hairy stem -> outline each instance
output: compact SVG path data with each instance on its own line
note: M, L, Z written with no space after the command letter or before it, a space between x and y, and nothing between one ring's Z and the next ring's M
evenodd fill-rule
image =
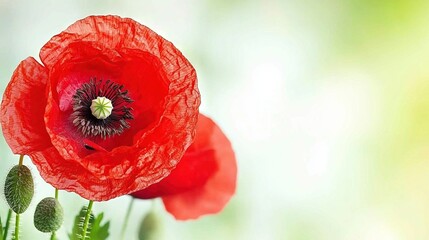
M82 240L85 240L86 238L88 226L90 218L91 210L92 212L93 201L91 200L90 199L86 214L84 222L83 230L82 235Z
M20 214L16 214L15 226L14 239L15 240L19 240L19 232L20 218ZM24 155L20 155L19 158L19 166L22 166L23 164Z
M15 226L14 239L15 240L19 240L19 232L20 218L20 214L16 214Z
M7 237L10 224L10 222L12 215L12 211L13 210L9 209L6 221L6 224L4 230L3 240L6 240Z

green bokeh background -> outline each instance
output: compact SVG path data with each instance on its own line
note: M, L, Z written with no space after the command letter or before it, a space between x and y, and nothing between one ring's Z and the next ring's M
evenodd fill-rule
M429 239L429 1L420 0L329 0L325 1L307 0L168 0L164 1L64 0L0 0L0 91L3 92L16 65L28 56L37 57L40 47L53 36L77 20L92 14L113 14L132 18L148 26L175 44L193 64L197 71L202 98L201 110L216 120L232 141L237 156L239 169L237 194L222 213L194 221L178 222L165 212L160 201L156 202L156 210L162 221L161 239L219 239L362 240ZM40 178L36 168L26 159L36 177L36 195L28 211L22 215L22 240L48 239L49 235L39 233L32 225L32 215L37 202L47 196L52 196L54 190ZM120 226L130 197L124 196L108 202L95 203L95 213L103 211L113 224L110 239L119 239ZM85 201L72 193L60 192L60 199L66 209L65 223L58 233L61 239L66 239L66 232L70 231L73 218ZM138 224L151 206L151 202L141 200L135 204L126 239L136 239ZM10 152L4 139L0 137L0 175L5 177L8 171L19 159ZM7 206L3 196L0 200L0 217L5 218Z

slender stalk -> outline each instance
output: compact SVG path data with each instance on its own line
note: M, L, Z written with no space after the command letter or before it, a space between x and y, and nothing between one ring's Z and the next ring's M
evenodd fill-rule
M50 240L55 240L56 239L56 235L55 232L52 232L52 234Z
M6 240L8 233L10 222L12 214L12 210L10 209L9 209L6 221L6 224L4 230L3 240Z
M156 206L156 201L157 200L153 199L151 201L151 207L150 211L154 211Z
M90 199L86 214L84 222L83 230L82 235L82 240L85 240L86 238L88 226L90 218L91 210L92 212L93 201L91 200Z
M20 214L16 214L15 226L14 239L15 240L19 240L19 232L20 218Z
M56 239L56 235L55 231L53 231L51 236L50 240L55 240ZM55 188L55 199L58 200L58 190L59 189Z
M130 216L134 201L134 197L132 197L130 203L129 203L125 218L122 226L121 233L121 238L119 239L123 240L124 238L125 233L128 223L128 221Z
M14 236L14 240L19 240L19 232L20 218L20 214L16 214L15 227ZM11 208L10 210L9 208L8 217L7 215L7 220L5 228L5 233L3 237L3 240L5 240L7 239L7 235L10 223L12 212ZM19 166L22 166L23 164L24 155L20 155L19 158Z
M23 165L23 161L24 155L20 155L19 160L19 166L22 166Z

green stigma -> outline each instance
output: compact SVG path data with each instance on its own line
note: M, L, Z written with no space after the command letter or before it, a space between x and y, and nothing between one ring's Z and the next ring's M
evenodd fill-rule
M105 97L96 97L98 98L92 100L92 103L90 107L92 114L92 115L98 119L105 119L111 115L113 108L112 101Z

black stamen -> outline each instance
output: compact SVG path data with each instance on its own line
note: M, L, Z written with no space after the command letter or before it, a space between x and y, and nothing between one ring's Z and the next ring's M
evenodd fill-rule
M122 91L123 86L109 80L106 81L98 80L92 77L88 83L84 83L80 89L76 90L76 92L73 96L73 106L72 123L86 136L105 138L120 134L130 127L129 120L133 119L132 109L129 105L133 100L128 95L128 91ZM105 119L98 119L93 116L90 108L93 99L98 97L106 97L112 102L113 108L111 115ZM91 147L86 145L84 147L90 150L95 150Z

